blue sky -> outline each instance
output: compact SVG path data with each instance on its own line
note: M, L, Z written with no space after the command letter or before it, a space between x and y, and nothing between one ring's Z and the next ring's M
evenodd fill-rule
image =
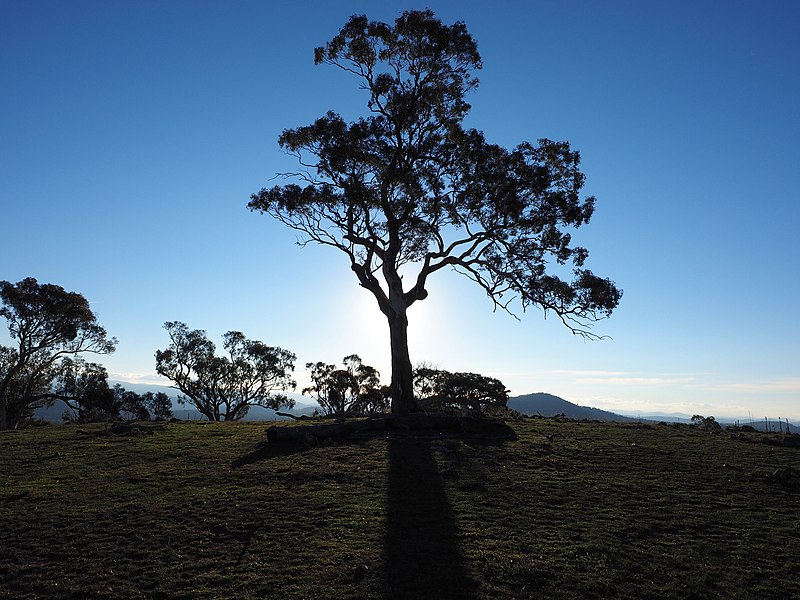
M754 2L348 2L96 1L55 2L4 0L0 14L0 279L15 281L30 276L85 294L107 330L121 341L117 353L102 360L115 379L155 382L153 353L168 344L162 322L178 319L220 341L221 333L232 329L296 352L301 386L307 361L335 362L353 352L388 376L388 329L369 294L358 287L345 258L328 248L295 246L295 235L268 217L246 211L249 195L295 164L276 145L282 129L306 124L330 109L352 119L365 112L366 97L355 81L332 67L313 66L313 48L329 40L352 13L390 22L404 9L430 7L446 23L462 19L478 42L484 65L467 124L484 131L488 140L508 146L542 137L567 140L582 153L587 193L598 197L596 216L575 238L590 250L589 268L616 281L626 291L617 313L594 329L612 339L588 343L534 310L517 321L493 310L481 290L452 272L430 280L430 297L409 312L412 360L500 377L515 395L545 390L575 402L620 411L800 418L800 333L797 229L800 121L800 4L792 1Z

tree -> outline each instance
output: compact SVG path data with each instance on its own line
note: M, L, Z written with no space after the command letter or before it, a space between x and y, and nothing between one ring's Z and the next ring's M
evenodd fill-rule
M592 322L610 315L622 296L615 284L583 267L589 251L571 244L571 232L588 222L594 211L595 198L579 198L585 177L579 169L580 155L566 143L540 139L536 145L524 141L511 151L486 141L482 132L461 126L470 107L464 97L479 84L475 72L483 66L475 42L462 22L446 26L429 11L405 11L392 26L354 15L328 44L315 50L315 63L332 65L357 78L368 96L369 115L350 123L331 111L310 125L282 131L279 146L298 157L302 171L283 174L300 182L266 188L252 195L248 207L271 216L303 234L301 245L311 241L336 248L346 254L360 285L373 294L390 327L392 412L403 413L415 410L407 335L408 307L427 297L427 277L444 269L454 269L481 286L496 307L511 312L511 301L517 298L523 310L535 306L558 317L575 334L597 339L590 329Z
M53 382L53 396L66 404L70 412L64 414L64 419L81 423L101 421L110 421L123 419L150 420L150 414L145 402L145 396L126 390L120 383L109 388L106 369L100 365L79 359L66 359L63 370Z
M215 347L203 330L190 330L183 322L168 322L163 326L168 332L172 343L167 350L155 352L157 373L171 379L183 395L177 399L182 404L188 402L211 421L229 421L243 419L251 406L260 406L276 410L283 407L293 407L294 401L281 394L272 393L276 390L294 389L296 385L290 375L294 368L295 354L281 348L268 346L260 341L247 339L240 331L230 331L223 335L223 346L228 356L215 357Z
M414 377L416 395L424 406L435 408L441 408L448 407L484 413L506 408L509 392L498 379L474 373L458 372L454 373L444 370L435 369L425 364L415 369Z
M106 369L101 365L80 359L70 359L64 359L61 371L53 381L52 388L54 396L61 400L66 404L69 411L64 414L64 419L82 423L96 421L106 421L120 418L114 391L108 384Z
M312 385L303 389L301 393L312 395L326 414L343 418L349 413L383 412L386 408L386 394L379 381L380 374L375 368L364 364L356 354L347 356L343 360L344 368L338 369L336 365L319 362L305 364L311 372Z
M143 404L153 420L168 420L173 418L172 402L167 394L163 392L158 392L154 394L153 392L147 392L141 396Z
M722 429L721 425L716 420L714 416L705 417L702 415L696 414L691 417L691 424L699 429L706 431L721 431Z
M5 281L0 282L0 315L7 320L11 338L17 342L17 348L0 347L0 429L16 428L21 421L29 417L35 409L58 400L70 399L63 393L59 394L54 385L60 377L67 375L81 354L107 354L115 351L116 338L108 338L105 329L100 326L86 299L79 293L66 291L60 286L52 284L39 284L35 278L27 278L15 284Z

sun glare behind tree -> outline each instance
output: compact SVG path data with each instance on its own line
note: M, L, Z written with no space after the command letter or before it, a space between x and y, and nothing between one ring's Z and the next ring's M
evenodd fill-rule
M315 63L333 66L356 78L368 95L368 115L350 123L331 110L310 125L284 131L278 141L283 149L296 156L302 168L287 175L296 181L252 194L249 209L266 213L303 235L303 244L311 241L336 248L345 254L360 285L371 292L388 323L390 335L392 413L416 411L408 343L408 307L428 296L427 279L437 271L453 269L475 282L498 308L508 310L516 302L524 309L535 306L555 315L574 333L592 339L591 323L611 315L622 295L612 281L595 275L584 267L589 251L571 244L571 232L590 221L596 199L579 197L585 178L579 168L580 156L567 143L541 139L535 144L523 141L511 151L486 141L482 132L461 126L470 108L465 95L477 87L476 71L483 65L475 42L462 22L447 26L427 11L406 11L391 25L354 15L328 44L315 50Z

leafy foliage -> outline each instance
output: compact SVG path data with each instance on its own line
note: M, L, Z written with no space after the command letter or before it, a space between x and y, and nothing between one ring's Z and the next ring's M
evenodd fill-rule
M465 95L479 85L475 72L483 66L476 44L463 23L445 25L428 10L404 12L392 25L354 15L331 41L315 50L315 63L334 66L357 78L367 94L368 115L350 123L332 111L306 126L285 130L278 140L283 149L295 155L304 170L285 174L296 181L254 193L248 207L271 216L303 234L303 244L311 241L336 248L347 256L360 285L372 293L389 322L392 342L392 399L396 409L413 407L406 331L408 306L427 297L427 277L443 269L452 269L475 281L497 307L511 312L511 302L517 298L523 310L533 306L557 315L572 332L591 338L590 323L610 315L621 299L621 292L611 280L597 276L584 266L589 251L572 243L571 232L590 221L596 199L580 197L585 175L579 170L580 156L568 143L541 139L536 143L522 142L512 150L487 142L482 132L461 126L470 106Z
M494 412L505 408L510 393L498 379L474 373L454 372L437 369L424 364L417 367L414 372L415 392L422 405L429 409L454 408L476 412Z
M178 402L190 404L211 421L236 420L245 417L251 405L275 409L294 406L294 401L281 394L273 393L278 390L294 389L296 384L291 378L296 356L291 352L278 347L268 346L261 341L247 339L241 332L229 331L223 337L223 346L228 356L215 356L215 346L202 330L190 330L183 322L166 322L164 327L168 332L172 344L165 350L155 352L157 372L173 381L175 387L183 393Z
M107 381L107 373L104 367L95 363L90 363L80 359L66 359L64 363L64 369L54 381L54 393L65 402L70 410L63 416L67 419L83 423L95 421L105 421L121 418L120 410L122 407L124 390L117 386L116 395L114 389L110 388ZM127 398L130 406L131 398Z
M320 405L326 414L343 417L350 413L365 413L384 412L388 407L386 388L380 386L379 373L375 368L364 364L358 356L354 354L344 357L343 362L344 368L338 368L334 365L321 362L305 364L311 372L312 385L303 389L301 393L311 395Z
M717 432L722 430L721 425L716 420L714 416L705 417L702 415L696 414L691 417L691 424L699 429L706 431Z
M173 418L172 402L167 394L163 392L158 392L154 394L153 392L147 392L141 395L142 403L150 415L153 420L168 420Z
M64 402L70 410L63 416L67 420L82 423L125 419L142 420L167 420L173 416L171 402L168 396L162 392L141 394L125 389L121 384L115 384L112 388L108 385L106 369L100 365L79 359L65 359L62 371L54 381L52 387L53 395Z
M34 409L57 400L70 401L78 398L76 389L59 383L74 376L78 365L93 372L86 377L96 377L99 366L86 363L77 357L83 353L106 354L115 351L116 339L107 337L105 329L100 326L86 299L79 293L66 291L60 286L52 284L39 284L35 278L27 278L15 284L5 281L0 282L0 315L7 320L11 338L17 342L17 348L0 347L0 429L14 428L22 421L30 417Z

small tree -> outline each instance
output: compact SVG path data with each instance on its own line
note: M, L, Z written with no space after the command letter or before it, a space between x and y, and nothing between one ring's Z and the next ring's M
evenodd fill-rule
M80 423L112 420L120 418L115 391L108 385L106 369L101 365L80 359L69 359L64 361L63 370L53 382L53 393L57 398L65 403L69 411L64 413L63 418L69 421L75 421ZM121 391L117 389L117 395L121 395Z
M454 373L424 365L415 369L415 379L416 391L422 405L428 408L455 408L483 413L492 412L506 408L509 392L499 379L473 373L458 372Z
M7 320L11 338L17 342L17 348L0 347L0 429L14 428L37 408L58 400L69 399L64 393L58 394L54 388L59 378L68 377L81 354L107 354L115 351L116 339L107 337L105 329L100 326L86 299L79 293L65 291L62 287L52 284L39 284L35 278L27 278L15 284L4 281L0 282L0 315Z
M383 412L387 406L386 390L380 386L379 379L380 373L374 368L364 364L356 354L347 356L343 360L344 368L340 369L335 365L321 362L307 363L306 368L311 371L312 386L303 389L301 393L311 395L318 402L326 414L343 418L349 413Z
M482 132L461 126L470 108L465 96L479 85L475 74L482 66L476 43L462 22L447 26L427 11L406 11L391 25L354 15L331 41L315 50L315 63L333 66L357 78L367 97L368 115L350 123L331 110L310 125L282 131L279 145L297 157L302 169L288 175L297 181L253 194L248 208L270 215L303 235L301 243L316 242L344 252L360 285L371 293L388 322L390 336L392 412L405 413L416 409L407 336L408 308L427 297L427 279L441 270L454 270L473 280L499 308L509 310L510 302L517 297L523 310L533 306L556 315L573 333L596 338L589 328L594 321L611 315L622 295L614 283L583 268L589 251L572 245L571 233L592 218L595 199L579 197L585 178L579 167L580 155L566 143L540 139L537 144L522 142L512 151L486 141Z
M147 397L128 390L118 383L109 388L106 369L100 365L79 359L64 360L64 368L52 385L53 398L64 402L70 410L63 417L67 420L81 422L107 421L124 419L141 420L150 420L150 414L145 401Z
M421 405L431 405L428 401L436 392L439 375L445 371L438 369L429 363L424 362L417 365L413 371L414 392L415 398L419 401Z
M150 420L150 414L144 402L144 396L132 391L126 389L120 384L115 384L112 389L113 402L112 409L114 418L120 418L146 421Z
M167 394L163 392L158 392L154 394L153 392L147 392L142 395L142 400L145 407L153 420L168 420L173 418L172 402Z
M691 424L699 429L706 431L717 432L721 431L722 429L721 425L716 420L714 416L705 417L702 415L696 414L691 417Z
M211 421L229 421L243 419L251 406L260 406L276 410L283 407L293 407L294 401L274 391L296 388L296 384L291 377L296 357L293 353L278 347L268 346L260 341L246 339L242 332L230 331L223 336L223 346L228 356L215 356L215 347L203 330L190 330L183 322L167 322L164 326L171 340L169 348L155 353L157 372L173 381L174 387L183 393L177 400L182 404L189 403Z

